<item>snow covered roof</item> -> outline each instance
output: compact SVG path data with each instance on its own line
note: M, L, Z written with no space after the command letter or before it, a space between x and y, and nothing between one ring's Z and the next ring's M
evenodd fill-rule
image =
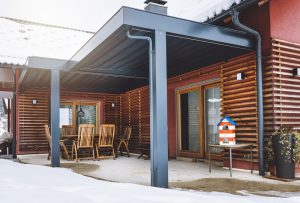
M21 65L25 64L28 56L35 56L69 60L93 35L93 33L85 31L37 23L21 20L3 17L0 17L0 64L8 64ZM181 1L169 0L167 5L169 8L169 14L173 16L196 21L203 22L219 14L223 11L228 9L232 6L247 0L197 0Z
M0 17L0 63L5 64L24 65L28 56L36 56L61 59L68 59L81 48L86 41L94 34L89 32L66 28L36 23L20 20L2 17Z
M202 22L204 22L218 15L232 7L234 5L240 4L242 2L248 0L191 0L181 1L169 0L167 5L169 8L169 14L178 17L191 20ZM177 8L176 9L172 9L173 5ZM182 6L176 6L173 4L178 4Z

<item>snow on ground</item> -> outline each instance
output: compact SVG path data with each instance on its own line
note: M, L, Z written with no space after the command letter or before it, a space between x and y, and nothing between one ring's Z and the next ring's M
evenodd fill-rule
M220 202L224 203L241 202L245 203L256 202L273 203L300 202L300 197L278 198L272 197L252 196L238 196L222 193L209 193L190 191L183 191L157 188L132 184L117 183L102 181L87 177L74 173L70 170L61 168L55 168L26 164L22 164L6 160L0 160L0 194L1 202L10 203L14 202L47 203L65 203L70 202L74 203L115 202L140 202L144 203L151 202L185 203L194 202Z

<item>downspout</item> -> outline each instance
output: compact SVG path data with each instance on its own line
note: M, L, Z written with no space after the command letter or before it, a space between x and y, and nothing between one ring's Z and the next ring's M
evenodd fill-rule
M155 168L156 164L153 163L156 161L154 158L155 157L153 153L154 153L157 151L152 148L155 147L156 140L155 139L154 141L155 137L153 134L153 126L154 122L153 119L153 115L151 109L153 109L154 100L153 95L153 88L152 71L153 67L152 63L153 57L153 48L152 41L151 37L145 36L139 36L131 35L129 29L127 32L127 37L130 39L140 40L144 40L148 41L149 45L149 53L148 51L149 57L149 70L150 90L150 138L151 146L150 144L151 150L150 149L151 157L150 155L151 163L151 186L154 186L154 181L153 179L157 171Z
M264 149L264 125L263 104L263 89L262 82L263 84L262 77L263 72L262 69L262 57L261 38L260 33L240 23L239 18L239 14L236 10L232 10L234 11L230 12L232 19L233 25L240 30L244 31L250 34L255 37L257 41L256 52L256 65L257 67L256 71L257 87L257 91L258 113L258 132L259 154L259 175L264 176L265 174L265 170Z

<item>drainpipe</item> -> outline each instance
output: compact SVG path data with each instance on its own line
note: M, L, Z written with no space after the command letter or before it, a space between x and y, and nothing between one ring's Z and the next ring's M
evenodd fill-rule
M265 170L264 149L264 125L263 104L263 95L262 78L263 70L262 72L262 67L261 38L260 33L240 23L239 18L239 14L240 13L235 10L234 10L229 14L231 14L233 25L240 30L244 31L251 35L255 37L257 41L256 52L256 64L257 68L256 72L257 86L257 91L258 113L258 131L259 153L259 175L264 176L265 174Z
M150 90L150 134L151 140L150 138L151 146L150 144L151 151L150 149L151 157L150 155L151 163L151 186L155 186L154 183L154 177L156 177L156 174L157 172L155 168L156 164L155 165L156 160L153 158L156 157L152 154L156 152L157 151L153 150L154 145L156 142L155 137L153 134L153 126L154 122L153 119L153 115L151 109L153 109L154 100L153 95L153 86L152 73L153 65L152 67L153 53L152 41L151 37L145 36L137 36L131 35L129 29L127 32L127 37L130 39L140 40L144 40L148 41L149 45L149 70Z

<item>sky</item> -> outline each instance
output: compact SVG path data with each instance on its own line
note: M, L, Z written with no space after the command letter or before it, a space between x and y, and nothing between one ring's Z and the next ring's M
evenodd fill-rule
M61 26L95 32L122 6L127 6L142 9L145 7L144 0L0 0L0 16L4 17L8 17L26 20L42 23ZM241 0L168 0L167 6L169 15L194 20L203 20L203 16L207 14L211 14L214 9L226 4L230 5L234 2L238 2Z
M43 23L74 28L95 32L115 13L116 13L121 6L127 6L142 9L145 7L144 0L0 0L0 16L9 17ZM180 12L179 2L183 6L188 3L195 2L195 0L169 0L168 4L171 6L170 10L175 14Z
M62 26L90 31L96 31L119 9L122 5L126 5L132 7L139 8L143 8L143 0L0 0L0 16L9 17L43 23Z

